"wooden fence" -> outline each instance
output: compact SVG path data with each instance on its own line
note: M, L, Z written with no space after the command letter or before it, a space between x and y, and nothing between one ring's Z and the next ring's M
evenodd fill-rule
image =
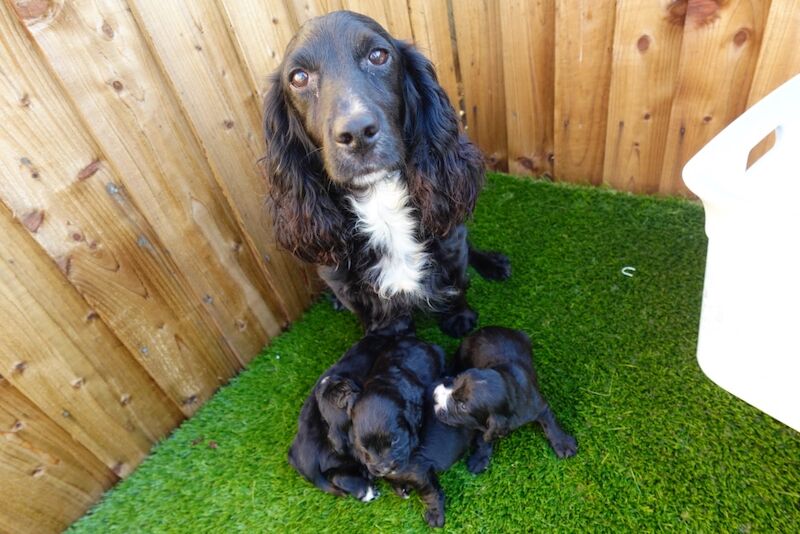
M688 157L745 108L800 69L800 0L287 0L0 0L0 447L0 531L60 531L116 481L130 473L156 441L193 412L305 308L314 289L311 271L277 249L262 203L266 190L254 164L262 152L260 103L265 77L279 62L286 44L302 21L329 10L347 8L373 16L398 37L413 41L435 61L441 80L469 131L496 169L648 193L685 194L679 171Z

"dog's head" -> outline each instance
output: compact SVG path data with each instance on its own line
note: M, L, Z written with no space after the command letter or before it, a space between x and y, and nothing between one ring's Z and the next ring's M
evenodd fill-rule
M462 372L453 379L447 379L433 389L434 410L437 418L447 425L468 428L483 432L485 441L489 442L505 435L510 431L507 419L510 414L513 394L509 389L502 375L494 369L473 369Z
M390 173L398 172L407 180L410 196L420 212L424 228L434 235L444 235L464 220L473 208L483 177L482 156L460 131L457 116L438 82L431 63L410 45L394 39L373 19L351 12L337 12L309 20L291 41L280 66L273 75L265 103L264 126L267 150L263 161L269 184L277 237L281 244L305 260L330 265L340 260L344 216L336 206L335 198L348 190L363 189Z
M354 405L351 411L352 424L350 437L355 455L373 476L386 476L405 469L409 462L411 454L418 444L418 421L408 421L402 401L385 395L371 393L361 397Z

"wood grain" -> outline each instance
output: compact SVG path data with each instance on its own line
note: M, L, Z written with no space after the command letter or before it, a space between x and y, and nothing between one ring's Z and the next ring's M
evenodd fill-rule
M666 142L666 146L659 191L665 194L691 195L680 176L686 162L718 132L744 111L756 64L770 2L754 2L750 0L733 0L723 3L706 0L688 0L682 49ZM713 75L708 73L713 65Z
M554 102L555 0L509 0L500 2L500 7L506 112L509 172L514 174L553 177L554 140L553 119Z
M234 37L240 55L243 59L252 83L262 98L266 91L268 76L278 67L288 44L298 27L294 15L287 5L275 2L269 4L256 0L220 0L228 21L231 33Z
M616 189L649 194L656 193L659 187L674 87L679 64L684 18L673 0L620 0L617 5L605 151L603 181Z
M451 103L456 110L460 110L460 95L454 55L455 54L450 33L447 0L408 0L408 6L410 19L416 48L431 60L436 70L438 81L448 95Z
M389 0L343 0L342 4L345 9L366 15L374 19L390 33L394 38L410 41L414 40L406 2L400 2Z
M282 295L290 319L296 319L307 305L309 281L300 263L278 247L273 234L269 215L265 209L266 185L256 165L264 150L261 129L261 103L228 31L225 15L217 4L208 0L187 3L171 2L152 2L137 0L129 3L134 15L155 53L162 68L175 89L184 110L202 144L208 160L250 243L265 262L267 280L274 293Z
M99 498L103 492L118 480L117 476L90 452L74 440L0 375L0 495L3 504L0 508L0 533L60 533Z
M0 315L5 318L0 323L0 372L21 392L118 475L124 476L138 464L153 443L168 433L182 419L177 405L168 399L104 323L63 276L57 267L4 206L0 205Z
M614 30L615 0L557 0L555 20L555 100L554 133L555 151L554 172L556 179L573 182L597 184L601 183L605 145L606 121L611 69L611 52Z
M453 2L453 10L458 54L463 86L464 104L467 131L470 137L485 152L488 168L496 170L507 170L507 140L505 114L506 116L500 17L497 0L483 0L479 2Z
M6 134L0 137L0 197L69 280L173 401L189 415L221 384L231 377L241 365L209 316L195 302L191 290L160 239L132 201L102 150L98 147L34 50L14 14L4 4L0 4L0 60L5 74L0 78L0 120Z
M785 82L800 73L800 55L796 52L800 43L800 0L787 0L780 2L773 2L765 27L756 68L747 101L748 108ZM749 164L754 162L774 144L774 134L770 134L767 139L751 150ZM798 46L793 47L786 43L794 43Z
M202 149L180 109L180 105L158 66L131 15L120 0L81 1L65 4L57 20L34 33L34 37L83 116L92 118L86 125L119 173L120 181L169 251L194 292L194 301L208 312L240 359L245 362L252 358L289 318L279 296L273 295L262 274L257 256L248 246L203 155Z

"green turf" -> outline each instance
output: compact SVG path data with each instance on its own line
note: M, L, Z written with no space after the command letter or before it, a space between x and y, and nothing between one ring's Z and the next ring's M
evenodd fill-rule
M474 275L469 301L480 312L480 325L499 324L523 329L532 336L542 389L563 425L579 439L578 456L558 461L538 429L526 426L499 443L488 472L473 477L461 462L440 477L447 496L447 530L463 532L550 531L638 531L671 530L702 532L800 531L800 436L716 387L698 370L695 349L706 244L701 207L690 202L638 197L606 191L491 176L470 227L472 239L479 247L506 251L515 270L509 282L487 282ZM284 461L302 402L319 374L360 336L355 318L321 301L192 418L157 446L142 466L72 528L74 532L426 532L418 499L402 500L385 490L378 501L366 504L321 493L295 474ZM428 318L418 319L420 337L442 344L451 354L457 341L445 338ZM620 274L625 265L636 268L633 278Z

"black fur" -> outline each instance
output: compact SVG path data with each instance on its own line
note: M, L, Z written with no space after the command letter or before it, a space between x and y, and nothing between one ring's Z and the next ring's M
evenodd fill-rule
M551 409L539 391L535 372L531 361L532 349L530 340L524 332L501 327L485 327L464 339L454 359L455 379L443 381L444 386L453 389L447 404L436 408L436 415L445 424L462 427L482 432L484 441L488 444L527 423L537 422L541 425L550 444L558 457L563 458L573 456L577 451L577 443L574 437L566 433L557 422Z
M472 211L483 182L484 166L481 154L460 129L458 118L439 84L431 63L410 45L394 39L378 24L366 16L342 11L309 20L288 45L282 64L273 75L265 103L264 129L267 147L263 162L269 186L269 196L277 242L300 258L318 265L320 274L344 306L357 314L367 329L379 328L418 305L438 312L443 332L458 338L476 326L477 315L466 302L468 260L476 258L475 266L482 275L492 279L506 279L510 274L507 258L499 254L476 256L469 249L463 224ZM433 260L426 279L423 295L398 294L390 298L380 298L368 273L383 251L368 248L366 239L355 230L355 221L346 196L360 188L355 178L383 169L400 171L418 218L417 238L424 243ZM339 125L357 120L368 120L374 133L367 148L359 143L342 144L338 132ZM388 55L385 64L375 65L367 60L371 51L384 50ZM308 74L307 84L299 89L290 82L299 68ZM347 100L355 95L365 109L356 118Z
M431 527L442 527L445 521L445 496L438 481L437 473L444 471L453 465L468 451L471 443L476 448L467 461L468 469L474 473L480 473L488 464L488 459L491 454L491 446L486 444L474 431L465 427L455 427L446 425L439 421L435 415L429 391L425 403L425 413L419 445L412 455L406 467L386 476L386 478L396 493L405 498L409 496L411 490L416 490L426 507L425 518Z
M288 453L289 463L310 482L324 491L339 496L350 495L363 500L371 486L376 496L369 473L354 457L348 435L350 428L347 399L354 393L360 392L361 385L373 366L376 356L393 347L397 336L405 336L414 332L410 317L402 317L383 330L367 335L349 349L339 361L322 374L302 408L298 423L298 431Z

